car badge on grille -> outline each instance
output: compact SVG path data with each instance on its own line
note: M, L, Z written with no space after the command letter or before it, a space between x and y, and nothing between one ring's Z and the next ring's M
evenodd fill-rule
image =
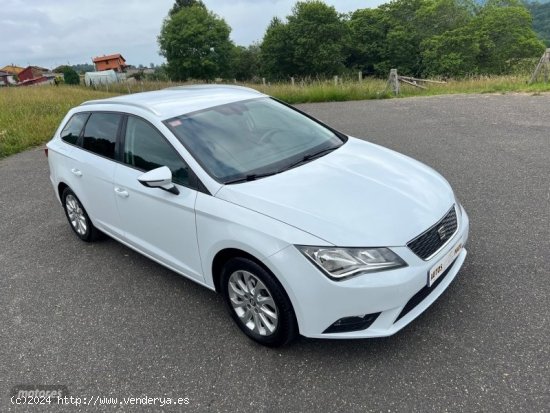
M443 225L439 228L438 228L437 232L441 241L445 240L447 237L447 233L445 225Z

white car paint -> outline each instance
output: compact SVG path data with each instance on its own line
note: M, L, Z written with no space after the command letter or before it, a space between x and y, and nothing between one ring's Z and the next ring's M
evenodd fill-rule
M412 159L385 148L356 139L350 138L341 148L317 160L281 174L244 184L224 186L216 196L236 204L242 205L314 234L334 245L352 247L379 246L401 246L431 226L448 211L454 200L454 195L446 180L430 168Z
M437 222L456 202L453 192L446 180L430 168L403 155L370 143L351 138L340 148L325 156L280 174L241 184L222 185L209 175L162 122L172 117L222 104L265 96L253 90L233 87L205 86L144 93L88 102L70 111L49 143L50 178L58 197L59 183L69 185L86 207L94 225L117 240L169 268L211 289L216 288L212 266L216 254L227 248L242 250L264 263L283 285L293 305L301 334L309 337L352 338L375 337L393 334L418 316L444 291L457 274L466 256L466 249L462 251L447 276L426 299L399 321L394 321L409 299L426 285L428 270L459 242L467 243L469 224L466 212L458 205L458 229L446 246L428 261L421 260L405 244ZM145 187L136 180L142 172L86 152L61 141L60 132L73 113L86 111L109 111L136 115L146 120L162 133L183 158L207 189L208 194L178 185L179 195ZM294 246L389 247L407 263L407 267L336 281L329 279ZM343 333L323 334L324 330L339 318L374 313L382 313L367 330Z

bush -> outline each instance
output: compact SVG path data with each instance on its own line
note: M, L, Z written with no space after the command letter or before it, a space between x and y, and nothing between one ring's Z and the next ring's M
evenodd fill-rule
M64 80L65 84L72 85L76 85L80 84L80 77L76 71L72 68L67 66L65 66L62 71L62 72L64 76Z

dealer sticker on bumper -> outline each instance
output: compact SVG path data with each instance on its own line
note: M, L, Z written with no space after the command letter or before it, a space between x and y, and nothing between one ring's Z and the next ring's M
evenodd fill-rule
M453 247L441 260L432 267L428 274L428 287L431 287L434 283L452 264L456 258L460 253L462 251L463 247L462 241L461 241Z

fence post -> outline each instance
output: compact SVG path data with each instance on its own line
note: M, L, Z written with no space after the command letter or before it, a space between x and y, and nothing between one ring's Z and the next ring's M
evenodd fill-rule
M530 84L536 81L538 76L540 73L541 69L544 69L544 72L545 82L548 82L548 67L547 67L550 62L550 48L547 48L543 55L540 59L533 73L529 82L529 84Z
M291 77L291 84L293 88L295 85L295 81L294 77Z
M336 87L338 84L338 77L336 74L334 77L334 83Z
M362 71L359 71L358 74L358 79L359 83L362 83L363 78L363 74Z
M392 91L395 95L399 95L400 89L399 80L397 72L397 69L391 69L390 71L390 75L388 81Z
M264 76L262 79L263 86L266 86L266 80Z

